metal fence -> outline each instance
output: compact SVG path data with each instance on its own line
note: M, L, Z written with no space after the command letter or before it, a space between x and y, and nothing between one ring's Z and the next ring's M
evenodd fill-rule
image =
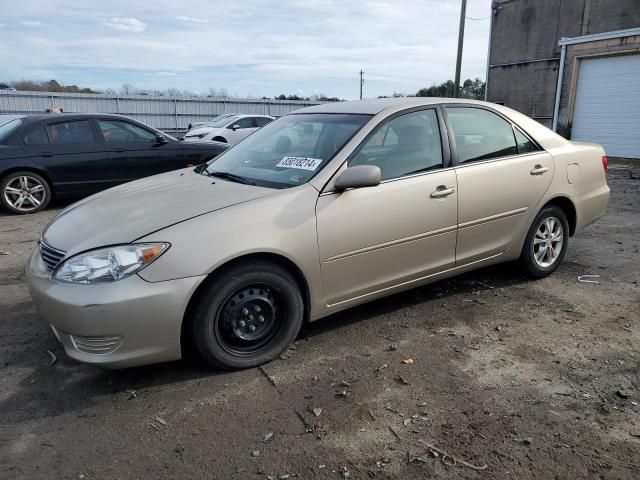
M323 102L285 100L255 99L246 99L222 97L178 97L143 95L124 95L15 91L0 91L0 114L27 114L44 113L48 108L61 107L65 113L116 113L131 117L163 131L172 132L185 131L189 124L208 120L215 116L223 113L262 114L277 116L311 105L316 105Z

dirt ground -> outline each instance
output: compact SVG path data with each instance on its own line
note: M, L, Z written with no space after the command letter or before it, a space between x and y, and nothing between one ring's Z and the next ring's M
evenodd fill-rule
M607 215L572 239L565 261L553 276L536 282L523 278L512 264L489 268L352 309L306 327L284 358L258 369L223 374L186 361L120 371L104 371L67 359L48 327L37 317L24 280L24 264L41 231L60 205L34 216L0 216L0 391L0 479L200 479L371 478L392 479L437 478L639 479L640 471L640 166L619 165L609 170L612 199ZM580 283L579 274L599 275L598 283Z

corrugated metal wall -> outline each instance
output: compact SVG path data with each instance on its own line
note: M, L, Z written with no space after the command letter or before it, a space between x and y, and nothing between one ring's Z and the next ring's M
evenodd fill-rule
M205 121L217 114L228 113L261 114L280 116L297 109L320 103L309 101L246 99L215 97L171 97L144 95L118 95L14 91L0 91L0 114L44 113L50 107L61 107L65 113L116 113L129 116L163 131L176 132L185 131L190 123Z

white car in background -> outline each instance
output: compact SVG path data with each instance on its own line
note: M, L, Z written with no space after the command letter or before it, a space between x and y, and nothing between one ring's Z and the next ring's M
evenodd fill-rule
M233 144L237 143L245 138L260 128L274 120L275 117L264 115L259 115L237 114L239 115L228 116L212 123L205 127L196 128L188 132L184 137L184 141L203 140L210 140Z

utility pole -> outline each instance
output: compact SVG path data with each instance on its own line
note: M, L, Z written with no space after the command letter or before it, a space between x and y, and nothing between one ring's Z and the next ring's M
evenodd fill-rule
M360 82L359 80L360 86L360 100L364 99L363 98L363 89L364 79L363 74L364 76L364 71L361 69L359 73L360 77Z
M465 26L466 10L467 0L462 0L460 19L459 32L457 53L456 70L455 74L454 91L454 98L457 98L459 95L460 77L464 38L464 30Z

